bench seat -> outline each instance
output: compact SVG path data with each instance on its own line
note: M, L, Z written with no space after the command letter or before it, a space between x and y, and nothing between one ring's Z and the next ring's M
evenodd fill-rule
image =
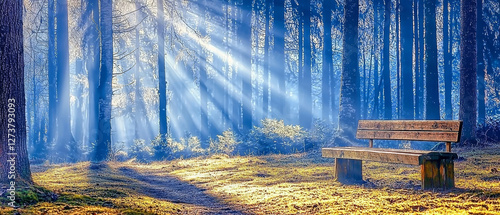
M379 162L394 163L404 164L419 165L423 164L427 160L458 159L457 153L433 151L413 150L392 149L386 148L351 147L339 147L335 148L322 148L322 156L330 158L339 158L359 160L375 161Z

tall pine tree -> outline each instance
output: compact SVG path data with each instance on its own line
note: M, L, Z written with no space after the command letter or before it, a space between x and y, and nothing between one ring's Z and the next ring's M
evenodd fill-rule
M16 189L23 189L25 186L33 184L30 168L26 142L26 127L25 104L24 77L23 24L23 7L21 0L12 0L8 1L3 1L0 5L0 11L8 11L8 14L3 14L0 18L0 86L1 91L0 96L0 137L1 142L0 147L0 182L4 185L9 185L13 182ZM11 173L11 166L15 167L15 173ZM15 175L14 181L11 181L11 174ZM14 163L8 161L14 159Z
M413 40L412 5L412 1L403 0L400 1L401 37L401 72L402 102L402 119L413 119L414 117L413 87L413 72L412 68L413 64L412 62Z
M339 136L335 139L335 144L342 146L351 145L356 140L355 135L359 118L360 108L360 77L358 65L358 30L359 8L359 0L345 0L344 17L343 47L342 72L339 118Z
M111 148L111 112L112 106L111 102L112 96L113 61L113 40L112 17L112 0L101 0L100 9L101 51L100 80L98 90L98 131L97 142L95 148L93 161L103 161L108 159Z
M437 62L438 58L437 53L437 45L436 22L436 0L424 0L425 20L425 34L424 38L425 42L425 69L426 75L425 79L426 99L425 109L426 115L425 114L427 120L439 120L440 118L439 88L438 83L438 66Z
M311 86L311 63L312 59L311 46L311 17L310 0L305 0L300 3L300 7L303 15L303 40L304 64L302 73L301 73L298 81L300 86L299 91L299 118L301 126L307 129L310 129L312 125L312 109Z
M460 48L460 104L459 117L463 122L463 126L461 144L468 145L472 145L476 143L475 134L476 130L477 98L477 52L476 44L477 0L461 0L461 16L462 26L460 34L461 39Z

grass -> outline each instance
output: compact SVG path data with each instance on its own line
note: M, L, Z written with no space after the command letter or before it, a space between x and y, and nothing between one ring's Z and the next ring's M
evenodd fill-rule
M68 165L33 166L33 178L38 185L53 191L58 195L58 200L51 202L40 202L17 209L22 214L190 214L223 213L214 209L218 207L231 207L226 211L254 214L451 214L500 214L500 173L494 170L500 169L500 146L491 146L482 150L470 149L459 149L458 153L463 159L455 162L455 180L457 188L449 190L420 190L420 170L419 166L400 165L372 162L363 162L364 185L344 185L333 181L333 159L325 159L316 154L305 154L235 157L220 155L210 157L141 164L130 162L99 164L93 164L86 162ZM15 213L11 208L1 208L0 213ZM187 191L188 196L180 195Z

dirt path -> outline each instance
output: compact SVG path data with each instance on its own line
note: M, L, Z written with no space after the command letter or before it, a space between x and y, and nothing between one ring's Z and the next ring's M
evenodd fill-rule
M191 184L181 181L176 178L168 176L164 176L148 175L139 173L133 169L125 167L117 169L125 176L138 180L140 183L139 191L143 194L154 198L161 199L180 204L184 204L193 210L186 211L185 214L246 214L225 203L220 200L206 193L204 189L199 188Z

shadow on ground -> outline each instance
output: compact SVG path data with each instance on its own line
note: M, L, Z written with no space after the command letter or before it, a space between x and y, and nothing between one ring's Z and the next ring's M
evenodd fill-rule
M126 167L122 167L118 169L120 173L127 177L135 179L140 182L137 192L154 198L166 200L174 203L187 204L195 208L194 211L190 211L190 213L194 212L196 214L246 214L243 212L236 209L232 206L225 204L215 197L205 193L205 190L188 183L181 181L174 177L168 176L159 176L139 173L133 169Z

